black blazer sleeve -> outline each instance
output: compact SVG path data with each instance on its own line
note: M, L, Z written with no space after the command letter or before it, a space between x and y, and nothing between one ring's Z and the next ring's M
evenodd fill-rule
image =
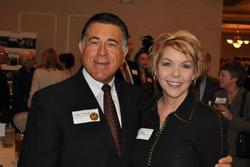
M52 110L52 106L47 99L49 98L43 93L39 93L34 95L32 102L31 111L29 112L26 130L24 137L23 143L22 145L20 158L18 164L19 167L53 167L58 166L58 158L60 153L60 149L59 149L61 142L60 130L58 128L56 124L56 119L55 121L54 116L51 111Z
M30 113L29 111L27 126L21 151L18 167L83 167L125 167L128 163L132 146L136 136L139 119L140 103L143 98L142 90L139 90L132 85L120 81L116 83L117 94L120 103L122 123L122 148L123 154L122 158L117 158L115 151L115 147L110 130L105 119L105 116L81 72L75 76L63 82L43 89L34 94ZM75 124L72 117L72 111L79 111L90 110L93 109L99 113L100 121Z

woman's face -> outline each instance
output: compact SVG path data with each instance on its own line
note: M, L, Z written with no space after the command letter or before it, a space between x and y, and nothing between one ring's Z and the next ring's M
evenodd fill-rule
M232 78L231 73L230 75L229 71L225 70L221 70L219 74L219 80L221 89L222 88L226 88L230 87L235 84L236 84L236 80L237 82L236 78Z
M143 54L140 54L139 58L138 62L139 60L139 64L142 69L146 69L147 68L148 60L148 55L145 53L141 53Z
M166 95L172 98L185 98L188 92L188 89L194 77L194 68L193 61L190 55L186 55L183 53L173 48L173 47L168 46L164 49L163 54L158 63L156 69L156 75L161 86L163 90L164 95Z

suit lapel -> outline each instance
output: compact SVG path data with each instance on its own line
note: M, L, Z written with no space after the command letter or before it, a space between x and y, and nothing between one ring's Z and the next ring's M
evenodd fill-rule
M128 119L129 115L128 108L129 110L128 104L129 106L128 97L128 96L126 92L127 87L123 86L125 85L120 82L122 81L117 80L115 81L117 93L119 101L121 114L122 126L122 150L124 154L126 147L124 146L129 145L125 142L127 142L128 134L129 134L128 129L130 128L127 128L128 124Z
M98 132L100 135L100 139L101 143L103 141L107 143L115 152L115 146L114 144L112 135L107 123L104 113L99 105L99 104L89 86L84 77L83 78L82 70L80 70L76 76L76 81L81 84L80 87L81 87L79 92L76 93L80 94L78 93L81 92L79 97L78 100L80 100L79 102L83 108L84 109L91 109L98 108L99 113L100 117L99 128L97 128L98 130L97 134Z

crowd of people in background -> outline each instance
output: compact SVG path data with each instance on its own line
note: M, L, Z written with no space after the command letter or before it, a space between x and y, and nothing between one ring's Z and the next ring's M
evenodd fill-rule
M15 126L13 122L13 118L17 113L26 112L30 110L32 98L35 92L39 90L48 86L64 80L70 77L74 74L73 68L75 61L74 55L71 53L62 53L58 55L55 49L51 48L47 48L37 59L33 51L25 50L20 53L18 61L21 66L18 70L14 71L7 76L5 72L0 67L0 77L1 81L0 88L0 101L1 105L0 112L0 122L7 123L7 126ZM8 55L4 47L0 45L0 50L1 54L0 59L0 65L7 63ZM12 76L9 78L7 77Z
M66 79L67 78L66 75L65 70L64 72L61 64L60 64L58 55L56 51L54 49L50 48L49 48L42 53L40 63L34 72L32 80L32 82L29 95L28 104L29 108L31 105L31 101L33 96L35 92L50 85L57 83Z

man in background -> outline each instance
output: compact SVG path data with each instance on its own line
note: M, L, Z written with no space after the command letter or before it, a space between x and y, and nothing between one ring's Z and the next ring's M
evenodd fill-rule
M35 69L34 67L36 62L34 53L31 51L25 51L20 54L20 63L22 66L18 71L14 73L13 80L13 95L12 112L13 116L17 113L30 110L29 109L27 102L31 86L32 79L33 73Z
M6 77L4 73L1 68L1 65L4 64L7 58L7 54L4 47L0 45L0 122L9 123L10 121L10 113L9 109L10 107L10 98L9 89Z
M209 105L211 105L212 100L215 92L220 89L218 79L208 75L209 69L210 71L211 62L212 58L210 54L204 50L203 53L202 57L200 61L202 62L204 67L202 73L195 86L195 90L197 94L199 99L203 102Z
M129 35L128 42L128 53L126 55L125 61L123 63L118 71L117 70L116 77L119 78L121 80L125 81L129 83L137 86L141 86L142 82L140 77L140 73L138 65L134 62L129 59L132 57L132 56L134 49L132 41L130 36Z

